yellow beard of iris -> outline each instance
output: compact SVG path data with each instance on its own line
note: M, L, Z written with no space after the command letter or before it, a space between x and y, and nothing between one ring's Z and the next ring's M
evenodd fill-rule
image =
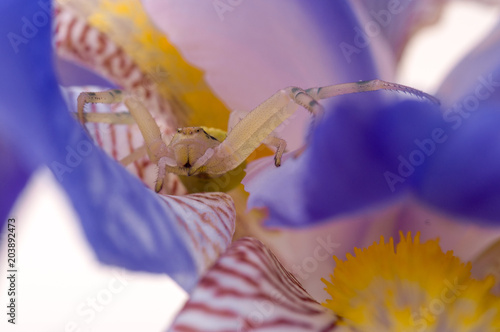
M375 243L366 249L354 249L354 256L348 254L345 262L335 257L336 265L330 281L322 280L328 286L324 289L333 297L322 304L338 315L344 328L354 331L394 331L403 332L426 331L431 332L492 331L500 331L500 297L495 296L490 292L495 282L493 275L481 280L476 280L470 277L471 263L465 264L451 252L443 253L437 240L431 240L424 243L419 243L419 233L413 241L410 233L405 237L400 233L401 239L395 250L392 237L387 244L382 236L379 244Z

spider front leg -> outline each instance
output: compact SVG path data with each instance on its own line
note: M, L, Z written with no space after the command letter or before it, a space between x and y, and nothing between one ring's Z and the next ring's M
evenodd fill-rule
M185 172L181 172L179 168L176 166L175 162L176 161L171 158L166 156L160 158L157 165L158 165L158 172L157 179L155 185L155 193L159 193L162 188L164 184L164 179L166 178L166 174L167 172L172 173L179 175L185 175Z
M285 149L286 145L285 141L276 137L272 136L272 132L284 121L296 111L299 105L310 111L313 115L318 116L323 113L323 107L312 97L305 91L299 88L294 87L290 87L285 89L281 90L250 112L237 123L232 128L229 132L227 138L218 146L214 149L215 153L204 165L206 173L214 175L221 175L235 168L240 164L262 143L266 143L276 147L275 164L278 167L281 163L281 157Z
M123 100L123 93L121 90L114 89L100 92L81 92L77 99L77 118L83 126L87 121L96 122L104 122L116 124L117 123L124 123L128 124L132 121L131 117L126 115L128 113L106 113L89 115L84 113L84 106L88 103L102 103L107 104L118 103ZM93 120L88 118L93 117Z
M131 96L126 96L119 90L110 90L101 92L84 92L79 95L77 105L78 112L77 117L83 124L88 121L91 122L102 122L116 124L130 124L137 123L145 142L146 143L120 161L124 166L138 159L147 153L152 163L157 163L160 167L157 181L155 187L157 193L161 190L164 180L167 171L173 173L183 176L185 172L180 172L176 166L176 162L172 158L172 152L167 146L162 139L160 129L149 112L140 100ZM130 113L82 113L86 103L104 103L108 104L122 102L123 100Z
M142 102L133 97L127 97L124 102L128 108L138 126L145 141L147 152L151 162L158 164L158 174L155 186L155 191L158 192L162 189L165 177L167 171L175 174L182 175L173 156L172 150L167 147L161 136L160 130L156 122Z
M316 100L347 94L380 90L392 90L411 94L420 98L427 99L434 103L439 105L439 100L432 96L407 86L375 79L375 80L341 84L304 90L297 87L291 87L281 90L250 112L230 130L227 137L215 150L214 156L208 160L205 166L207 173L216 175L225 173L235 168L241 163L266 139L275 140L269 137L276 127L294 113L299 105L310 111L316 119L320 119L325 110ZM281 156L285 145L279 143L275 159L277 167L280 162Z
M100 92L83 92L78 96L77 103L78 119L83 125L86 121L97 122L102 122L116 124L130 124L137 123L144 139L147 152L151 161L155 163L158 162L159 158L166 155L167 151L167 147L161 138L161 133L159 128L152 116L143 104L137 98L129 96L125 97L122 91L114 89ZM86 103L103 103L108 104L121 102L123 101L131 113L93 113L91 114L82 112ZM128 163L130 158L126 157ZM138 150L142 150L140 147Z
M77 99L77 110L76 117L84 127L86 131L85 122L101 123L131 125L136 123L132 115L128 112L100 113L84 113L84 108L87 103L103 103L108 104L121 102L124 98L123 92L115 89L99 92L81 92ZM141 158L147 152L145 144L144 146L139 147L119 161L122 165L126 166Z
M312 97L319 100L333 97L341 95L364 92L382 90L390 90L400 92L407 93L420 98L428 100L437 105L440 105L440 101L435 97L416 89L403 85L389 82L377 79L373 80L333 85L324 87L311 88L306 90L306 93Z
M144 105L144 104L134 97L127 97L124 102L129 110L138 126L145 141L147 152L151 162L158 163L159 159L168 155L168 149L161 136L160 129L152 116Z

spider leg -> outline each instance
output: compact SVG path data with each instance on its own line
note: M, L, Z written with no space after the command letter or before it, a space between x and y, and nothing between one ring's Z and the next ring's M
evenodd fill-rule
M127 112L121 112L117 113L83 113L83 118L85 123L90 122L97 123L120 124L128 125L135 124L135 122L131 114ZM140 158L147 153L146 145L142 145L133 151L127 156L121 159L120 162L123 166L127 166Z
M144 105L137 99L133 97L126 97L122 91L114 89L100 92L82 92L77 99L77 117L83 125L86 121L93 122L100 122L116 124L130 124L137 123L145 140L146 150L151 161L156 163L161 156L166 153L167 148L161 137L160 131L156 123ZM123 101L131 113L122 112L120 113L83 113L85 104L90 103L103 103L108 104L121 102ZM131 163L141 157L145 152L143 146L134 151L128 156L121 160L124 165Z
M121 124L128 125L135 124L135 121L131 114L127 112L118 112L114 113L83 113L83 123L90 122L100 123L117 124ZM78 112L76 117L78 120Z
M436 98L428 94L416 89L403 85L389 82L377 79L373 80L340 84L323 87L310 88L306 90L304 95L299 96L305 100L306 100L304 96L308 96L315 100L325 99L341 95L364 92L382 90L388 90L406 93L424 99L426 99L437 105L440 105L440 101ZM306 148L306 144L295 152L294 155L296 157L300 156ZM316 120L318 121L323 113L321 111L319 114L315 113L317 115Z
M171 158L164 156L159 159L158 164L158 172L157 179L155 185L155 193L159 193L164 185L165 179L167 178L166 175L167 172L172 173L179 175L187 175L187 172L180 169L176 166L176 161Z
M78 119L83 126L86 120L84 114L84 108L85 104L90 103L103 103L108 104L121 102L123 99L123 94L121 90L114 89L100 92L83 92L78 96L77 101L77 115ZM99 122L98 120L94 122Z
M166 176L166 171L180 175L187 175L187 171L178 168L175 161L171 156L171 151L162 139L160 130L156 122L142 102L137 98L130 96L126 96L119 90L109 90L102 92L84 92L80 94L77 100L77 117L82 124L87 121L92 122L102 122L116 124L130 124L137 123L145 142L145 144L135 150L129 155L120 161L125 166L135 161L147 153L151 162L157 163L159 167L159 171L155 187L156 192L159 192L163 187ZM86 103L115 103L124 101L130 113L83 113L83 110Z
M231 131L235 125L243 119L248 113L248 111L234 110L232 110L229 117L228 124L227 133L231 132Z
M165 143L162 139L160 129L152 116L142 102L138 99L134 97L128 97L123 101L128 108L138 126L145 141L147 152L152 163L157 163L160 158L168 155L168 149Z
M279 91L250 112L231 128L226 139L216 148L214 155L205 165L207 173L216 175L225 173L235 168L240 164L263 142L269 137L270 145L275 145L278 149L276 155L276 164L281 163L281 156L286 145L284 141L271 136L272 132L284 121L298 109L298 106L302 106L308 110L315 116L321 116L324 111L322 106L310 95L305 90L295 87L289 87Z
M119 161L123 166L127 166L135 161L139 159L147 153L147 150L146 145L141 145L143 146L138 147L127 156L123 158Z
M176 161L171 157L172 152L162 139L160 129L152 116L142 102L138 99L134 97L127 97L124 102L138 125L144 139L148 155L152 163L157 163L158 167L158 174L155 186L155 191L158 192L162 189L166 176L166 172L174 173L180 175L187 175L186 171L176 167Z
M391 90L401 92L408 93L417 97L429 100L433 103L439 105L440 101L436 98L428 94L416 89L404 85L383 81L384 80L374 79L376 80L362 81L351 83L340 84L323 87L312 88L306 90L306 93L317 100L329 98L340 95L363 92L381 90Z
M275 159L275 164L278 168L281 164L281 159L287 145L286 141L271 134L262 142L262 143L276 148ZM240 121L245 117L248 112L240 111L233 110L230 115L228 126L228 133L230 133L233 127Z
M220 145L215 148L215 154L205 163L205 171L210 174L222 174L235 168L240 164L266 139L278 146L275 163L279 165L285 145L270 136L275 129L280 124L295 112L299 105L307 109L315 118L315 123L323 116L324 110L317 100L323 99L345 94L381 90L393 90L408 93L421 98L427 99L434 103L439 104L439 100L434 97L413 88L376 79L369 81L341 84L304 90L297 87L289 87L279 91L243 117L239 122L231 126L227 137ZM299 153L304 150L300 148Z
M198 172L203 170L203 168L202 168L213 155L214 155L215 151L213 148L208 148L205 152L192 166L187 175L190 176L195 174Z
M285 150L287 145L286 141L278 137L270 135L262 142L265 144L275 147L276 149L275 158L274 156L275 166L277 167L281 166L281 162L282 156Z
M76 117L83 125L87 122L130 125L136 123L132 115L128 112L106 113L84 113L84 106L88 103L103 103L108 104L121 102L124 98L124 92L115 89L99 92L81 92L77 99L77 112ZM147 151L145 146L141 146L133 151L127 156L121 159L120 162L122 165L126 166L141 158Z
M291 87L286 89L289 91L290 97L296 104L301 106L308 110L312 115L316 116L320 116L324 113L324 109L322 105L318 102L316 97L314 95L310 94L308 90L304 90L300 88L296 87Z

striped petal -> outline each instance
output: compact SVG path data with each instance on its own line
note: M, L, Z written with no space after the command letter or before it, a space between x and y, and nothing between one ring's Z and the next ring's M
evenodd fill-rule
M113 0L109 1L97 0L82 1L78 0L59 1L56 30L58 55L82 64L110 80L128 92L137 94L143 98L151 113L165 117L170 126L166 130L171 133L175 128L192 124L214 127L225 128L229 113L227 109L203 80L203 72L186 62L175 46L150 22L139 0Z
M140 68L136 61L118 44L111 39L104 33L89 23L86 17L76 12L66 4L60 4L56 1L55 20L55 31L54 35L56 52L59 57L68 61L81 65L107 79L126 91L140 96L150 112L166 124L162 129L168 134L173 133L174 128L178 127L182 121L172 110L170 102L159 93L158 84L165 79L166 73L162 72L160 67L150 73L146 72ZM67 81L74 82L76 78L66 78ZM78 85L85 84L81 81ZM63 74L67 77L68 73Z
M198 275L203 275L226 249L230 244L235 228L235 210L231 197L223 193L206 193L202 194L195 194L180 196L159 196L166 206L166 212L176 224L181 231L184 242L195 261Z
M52 67L51 29L49 19L51 11L49 2L32 0L23 2L5 1L1 3L0 9L6 16L0 23L0 32L7 37L0 42L0 58L5 69L0 78L0 132L9 144L8 151L13 154L17 163L29 170L42 166L48 166L71 200L80 219L84 233L101 262L130 269L168 274L188 291L197 282L199 275L211 264L230 241L234 219L234 207L230 198L223 194L185 197L182 201L175 198L163 198L147 188L137 179L95 146L76 121L71 117L63 100ZM36 37L22 37L30 29L22 26L33 17L38 20L45 16L47 24L36 27ZM7 174L2 173L2 178L17 175L7 168Z
M336 324L336 319L331 312L328 312L305 291L295 277L282 266L274 254L255 238L242 238L232 245L202 279L171 327L169 331L267 331L271 330L296 331L332 331Z
M131 57L127 55L122 48L97 29L93 27L81 16L66 6L56 1L54 5L54 37L55 49L58 59L62 59L71 63L74 63L94 72L104 78L112 82L116 82L119 86L130 89L142 86L145 76ZM85 83L78 81L79 77L62 73L64 78L60 80L63 85L81 85Z

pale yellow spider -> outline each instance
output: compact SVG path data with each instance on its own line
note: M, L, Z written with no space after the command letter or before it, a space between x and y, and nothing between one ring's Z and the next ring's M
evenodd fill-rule
M127 97L119 90L110 90L102 92L82 92L78 98L78 118L83 124L85 121L119 123L131 123L124 115L116 114L101 114L96 118L84 115L83 111L85 103L114 103L124 101L143 135L147 152L151 161L158 165L159 171L155 187L156 193L161 190L167 172L183 176L198 176L204 178L211 178L218 177L234 169L244 162L249 155L262 143L276 147L275 160L275 166L279 167L287 144L284 140L273 135L273 131L285 120L294 113L299 106L304 107L317 117L323 113L323 108L317 100L323 99L345 94L379 90L383 89L401 91L429 100L434 103L440 104L436 98L420 91L403 85L377 80L341 84L304 90L296 87L289 87L279 91L250 112L234 125L229 125L227 136L224 140L220 141L207 132L203 127L191 127L179 128L169 143L164 142L158 126L149 112L141 102L135 97ZM131 157L137 159L141 154Z

